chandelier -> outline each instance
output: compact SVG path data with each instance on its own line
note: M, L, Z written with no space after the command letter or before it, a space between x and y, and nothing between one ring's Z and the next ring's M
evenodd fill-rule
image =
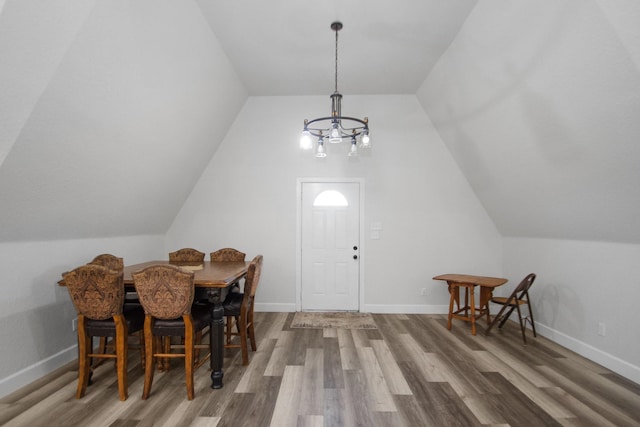
M312 137L317 137L317 143L315 157L322 158L326 156L325 142L334 143L339 143L346 139L351 143L348 156L357 156L359 148L367 149L371 147L368 123L368 118L360 119L346 116L342 116L341 107L342 96L338 91L338 33L343 27L342 22L333 22L330 27L335 33L335 88L334 93L330 95L331 101L331 116L318 118L311 120L304 119L304 126L300 142L302 149L309 149L313 148L313 144Z

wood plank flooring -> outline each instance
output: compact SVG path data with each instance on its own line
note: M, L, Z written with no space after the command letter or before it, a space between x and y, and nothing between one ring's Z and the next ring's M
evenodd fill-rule
M211 390L207 365L196 371L196 398L191 401L186 400L182 362L174 359L170 372L155 374L151 395L147 401L141 401L143 375L137 352L131 352L129 368L129 399L123 402L118 400L115 371L112 362L98 367L85 397L76 401L76 365L71 364L0 400L0 424L7 426L113 426L128 427L159 426L466 426L640 426L640 386L541 337L534 339L529 332L528 345L523 345L517 324L508 323L502 332L496 330L488 337L484 335L484 321L474 338L465 322L455 321L451 331L446 330L446 318L442 315L412 315L374 314L377 330L325 329L290 329L293 313L256 313L257 352L250 354L250 366L242 367L238 349L226 350L224 386L223 390Z

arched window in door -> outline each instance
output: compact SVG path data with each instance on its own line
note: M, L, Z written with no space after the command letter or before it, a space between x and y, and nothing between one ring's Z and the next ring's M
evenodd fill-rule
M345 196L341 193L337 191L333 190L326 190L317 195L313 202L313 206L325 207L334 206L332 207L349 206L348 202Z

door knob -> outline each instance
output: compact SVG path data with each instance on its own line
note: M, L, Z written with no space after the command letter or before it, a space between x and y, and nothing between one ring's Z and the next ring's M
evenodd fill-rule
M357 250L359 248L357 246L353 246L353 250Z
M353 255L353 259L356 260L358 259L358 256L357 255Z

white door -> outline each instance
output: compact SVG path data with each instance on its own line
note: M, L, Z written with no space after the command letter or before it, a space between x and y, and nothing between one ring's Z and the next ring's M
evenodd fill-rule
M359 311L359 252L360 184L352 182L346 183L302 183L301 254L301 310L342 311Z

